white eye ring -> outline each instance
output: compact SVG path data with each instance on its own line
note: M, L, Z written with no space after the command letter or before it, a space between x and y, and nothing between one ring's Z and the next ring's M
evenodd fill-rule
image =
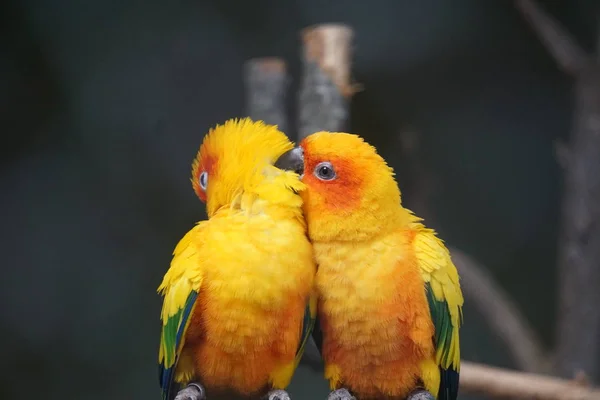
M202 172L199 177L198 184L199 182L199 185L203 191L206 191L208 182L208 173L206 172Z
M326 161L320 163L315 167L314 171L314 175L319 179L323 181L328 181L336 179L337 175L331 163Z

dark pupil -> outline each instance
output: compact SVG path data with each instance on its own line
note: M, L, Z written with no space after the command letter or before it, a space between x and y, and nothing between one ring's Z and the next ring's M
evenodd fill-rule
M326 177L330 176L331 171L329 167L325 166L321 166L319 169L319 174L324 177Z

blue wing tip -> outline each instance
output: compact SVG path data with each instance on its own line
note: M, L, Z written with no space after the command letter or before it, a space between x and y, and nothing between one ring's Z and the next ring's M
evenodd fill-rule
M441 370L441 377L440 388L438 396L438 400L456 400L458 396L459 382L459 372L453 369L446 370Z
M179 347L181 341L186 329L188 319L194 307L198 294L196 291L192 291L189 295L184 306L180 311L180 319L177 330L175 334L175 348ZM159 364L159 382L162 392L162 400L169 400L171 396L172 387L174 383L173 381L174 369L177 364L178 355L174 364L169 368L165 368L164 365Z
M172 368L165 368L161 364L159 367L159 383L161 388L162 396L162 400L169 400L172 381L171 383Z

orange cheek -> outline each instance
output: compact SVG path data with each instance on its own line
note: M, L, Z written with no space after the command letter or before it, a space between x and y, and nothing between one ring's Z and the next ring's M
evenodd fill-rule
M200 167L197 172L194 174L193 179L193 188L197 196L202 202L206 202L206 193L200 186L198 181L199 177L203 170Z
M214 171L216 170L216 166L217 162L214 156L203 154L201 150L201 160L200 164L198 168L195 172L193 179L194 179L193 186L195 191L197 195L203 202L207 202L207 197L206 193L200 186L198 181L201 173L205 171L207 172L209 177L209 181L214 178Z
M205 202L207 201L206 194L201 188L198 188L197 193L197 194L201 201Z
M208 172L209 176L213 175L216 168L217 161L215 157L209 155L205 157L203 157L203 159L202 166L204 170Z
M308 193L305 194L305 203L312 209L328 210L342 215L355 210L360 206L360 188L355 186L353 187L351 182L343 179L338 179L331 181L322 181L311 174L305 176L303 181L308 187Z

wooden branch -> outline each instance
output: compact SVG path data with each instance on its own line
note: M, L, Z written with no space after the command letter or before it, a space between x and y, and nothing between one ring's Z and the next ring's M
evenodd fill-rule
M600 212L600 129L600 65L595 65L578 78L575 87L576 98L573 128L568 145L568 155L564 171L564 189L559 242L558 240L559 302L557 338L557 359L556 366L563 376L571 376L578 371L583 371L593 380L600 380L600 307Z
M517 7L528 20L540 38L564 71L577 78L576 89L575 122L569 145L561 148L558 161L565 170L565 185L558 251L559 289L559 302L557 334L556 368L565 376L570 376L578 371L583 371L596 380L600 374L600 362L598 358L600 330L600 311L597 306L600 302L600 269L597 264L600 257L600 164L596 155L600 152L600 66L588 57L575 41L560 25L544 12L531 0L516 0Z
M529 23L543 44L555 59L561 69L566 73L576 77L590 62L588 56L585 52L565 29L546 12L542 10L534 0L515 0L515 5L520 12Z
M461 360L460 393L482 394L488 397L519 399L528 400L532 399L555 400L600 400L600 389L589 387L575 380L569 380L528 373L520 372L477 364Z
M246 114L255 120L262 120L266 123L270 124L277 125L281 131L287 132L288 127L287 123L286 104L286 93L289 83L286 68L286 63L281 59L274 57L249 59L244 66L244 80L246 88Z
M299 96L298 125L298 141L310 134L321 130L332 131L342 131L346 130L349 113L349 100L358 87L350 84L351 44L353 33L350 27L339 24L325 24L306 28L301 32L303 47L303 73Z
M491 329L505 344L519 368L529 372L546 372L549 368L549 361L544 356L544 350L538 337L526 318L521 313L507 293L497 284L492 276L488 273L487 269L461 250L453 247L449 247L453 260L459 271L461 279L461 285L466 297L470 299L472 304L479 309L481 315L487 322Z

